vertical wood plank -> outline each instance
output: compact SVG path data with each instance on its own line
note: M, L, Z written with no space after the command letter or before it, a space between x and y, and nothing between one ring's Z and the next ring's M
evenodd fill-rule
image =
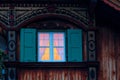
M87 39L86 35L87 37L87 33L83 31L83 46L84 44L83 49L83 54L84 52L83 56L83 60L86 61L87 61L87 48L86 43L87 45L86 41Z
M116 69L117 66L116 66L117 64L116 64L116 61L118 61L116 57L116 52L118 52L118 51L116 51L116 49L115 49L116 47L120 49L120 47L117 47L118 44L116 45L116 43L115 42L117 42L118 43L119 41L117 42L117 41L115 41L115 32L112 29L109 29L109 28L100 28L100 30L99 30L99 40L98 43L99 43L99 46L98 47L99 49L98 50L100 51L98 52L98 59L100 61L100 71L99 72L98 80L116 80L116 77L118 76L116 71L118 71L118 69ZM119 80L118 78L117 80Z
M88 76L86 71L81 71L77 69L59 69L61 70L57 69L48 69L44 70L46 69L42 70L41 69L37 70L20 70L19 75L19 79L17 80L87 80L87 76Z
M116 52L116 56L117 62L116 60L116 65L117 71L116 69L117 73L117 80L120 80L120 32L118 33L116 33L116 38L115 42L116 46L115 48Z

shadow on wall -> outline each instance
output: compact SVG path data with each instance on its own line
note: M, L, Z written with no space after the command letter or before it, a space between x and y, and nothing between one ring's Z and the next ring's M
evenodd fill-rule
M5 51L7 48L7 44L5 38L3 38L0 34L0 50Z

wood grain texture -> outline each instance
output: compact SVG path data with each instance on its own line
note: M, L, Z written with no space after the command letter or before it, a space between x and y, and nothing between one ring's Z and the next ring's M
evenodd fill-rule
M87 71L81 71L78 69L41 69L37 70L20 70L19 75L19 76L18 80L86 80L87 78Z
M115 76L117 76L116 79L116 80L120 80L120 33L117 33L116 36L115 45L116 45L115 49L116 57L116 71L117 75Z
M117 79L118 73L116 72L120 72L118 70L120 69L116 68L117 66L116 60L118 62L117 58L116 57L117 54L119 53L116 53L120 51L116 51L120 49L120 46L118 44L120 41L117 40L115 31L111 30L113 29L105 28L100 28L99 31L98 37L99 35L98 42L98 46L99 44L98 49L98 59L100 63L100 69L98 75L99 73L98 78L98 80L116 80L120 80L119 78Z
M83 32L83 47L82 45L83 49L83 54L84 52L83 56L83 60L86 61L87 61L87 45L86 47L87 41L86 42L87 36L86 38L87 34L84 30Z

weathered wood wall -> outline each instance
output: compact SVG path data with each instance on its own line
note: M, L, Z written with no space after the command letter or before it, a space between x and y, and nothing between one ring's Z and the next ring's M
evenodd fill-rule
M98 60L100 63L100 67L99 71L98 80L120 80L120 63L119 65L120 59L120 32L115 32L118 30L113 30L115 29L109 27L105 28L106 27L100 27L98 33L97 38L98 36L97 40L98 38L97 42L98 40L98 46L97 50L98 48L98 54L97 52L98 56Z
M21 70L17 73L19 73L18 80L87 80L88 76L87 78L88 74L87 76L87 71L82 71L84 70L80 71L79 69L39 69L37 70Z
M117 76L116 74L117 78L115 79L120 80L120 32L118 35L117 33L116 42L115 40L116 46L116 55L117 53L116 58L116 70Z

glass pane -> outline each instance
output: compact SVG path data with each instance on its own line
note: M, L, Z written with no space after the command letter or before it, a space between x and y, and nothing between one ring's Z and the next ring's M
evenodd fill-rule
M64 40L59 40L59 46L64 46Z
M38 35L39 39L39 46L49 46L49 39L50 41L49 33L41 33Z
M50 49L48 48L39 48L39 59L37 60L50 60Z
M54 46L64 46L64 40L54 40Z
M59 46L58 40L54 40L54 46Z
M49 46L50 42L49 44L49 40L39 40L39 46Z
M53 36L54 36L54 40L59 39L59 40L62 39L63 41L64 37L64 34L62 33L54 33Z
M54 33L53 38L54 36L54 46L64 46L64 34L62 33Z
M38 41L39 39L38 44L39 45L38 48L39 48L38 53L39 53L38 56L38 60L41 61L53 61L51 62L56 61L65 61L65 54L64 45L65 47L64 40L64 33L60 33L48 32L42 33L44 32L38 34Z
M54 48L54 60L64 60L64 48Z
M57 40L59 37L58 33L55 33L53 34L54 40Z
M63 33L59 33L59 40L63 40L64 38L64 34Z
M39 35L40 37L38 38L44 40L47 39L48 41L49 37L49 33L40 33Z

